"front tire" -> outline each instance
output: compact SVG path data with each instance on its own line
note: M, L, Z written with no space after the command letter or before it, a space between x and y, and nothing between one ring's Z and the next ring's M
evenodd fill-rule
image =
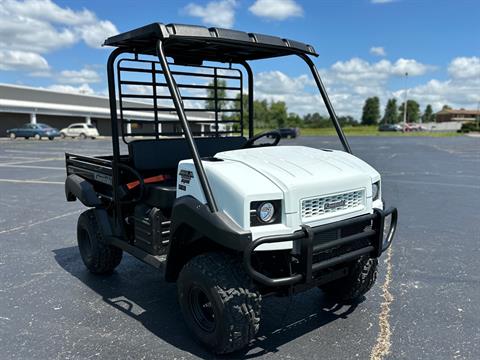
M54 138L55 137L51 136L47 138L51 141L55 140L54 139Z
M60 137L62 140L66 138L66 134L62 132L61 134L60 132Z
M203 345L218 354L230 353L245 347L255 336L258 331L260 322L261 296L254 288L251 280L246 274L240 261L224 253L207 253L195 257L188 262L181 271L177 281L179 302L187 327Z
M92 274L110 274L121 262L123 251L120 249L112 246L105 243L103 236L96 220L94 210L87 210L80 215L77 225L77 239L81 257L85 265Z
M84 140L88 137L83 133L82 132L79 136L79 138L82 140Z
M330 297L335 300L342 302L354 302L359 300L374 286L377 276L377 272L378 260L367 256L363 256L350 265L348 276L334 281L322 286L321 289Z

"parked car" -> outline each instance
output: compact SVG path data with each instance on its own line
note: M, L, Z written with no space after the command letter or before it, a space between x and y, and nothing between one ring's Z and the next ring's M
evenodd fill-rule
M85 139L89 137L93 139L99 136L99 133L97 129L94 125L83 123L75 123L70 125L66 128L60 129L60 137L63 139L67 137L71 137L73 138L77 137L81 139Z
M297 128L281 128L276 130L274 130L280 133L281 138L295 138L300 135L300 130ZM269 135L271 136L266 136L269 137L273 137L273 135Z
M14 139L18 137L23 137L28 140L31 136L37 140L39 140L43 137L47 137L50 140L52 140L60 135L58 129L54 128L49 125L40 123L34 124L28 123L21 126L23 127L10 129L6 131L10 138Z
M414 123L406 123L403 127L403 131L406 132L410 132L423 131L427 130L420 124Z
M402 126L397 124L381 124L378 128L379 131L394 131L392 132L402 131Z

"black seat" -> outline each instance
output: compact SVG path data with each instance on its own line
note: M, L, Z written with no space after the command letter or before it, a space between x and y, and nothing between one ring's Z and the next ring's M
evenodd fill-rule
M161 208L159 209L171 208L176 198L176 185L154 184L145 184L145 191L144 200L147 205L154 207Z
M192 158L188 145L185 139L181 138L169 138L171 139L148 140L136 140L129 143L129 153L133 166L137 171L164 170L172 170L176 171L178 164L181 160ZM194 139L201 157L211 157L219 152L231 150L240 149L247 140L243 137L221 137L215 138L204 137Z
M169 138L171 139L148 140L136 140L129 143L129 154L133 167L144 176L153 175L168 174L173 175L171 181L159 183L147 184L145 186L144 200L147 205L164 209L172 207L176 197L176 173L178 164L181 160L188 159L192 157L186 140L182 138ZM245 137L228 137L208 138L195 138L196 144L201 157L209 157L214 156L218 152L237 149L241 148L246 141Z

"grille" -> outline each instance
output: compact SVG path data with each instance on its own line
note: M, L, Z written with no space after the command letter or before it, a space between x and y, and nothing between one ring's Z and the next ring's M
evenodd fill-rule
M324 216L328 216L340 212L353 212L362 209L364 205L364 190L359 190L336 195L313 198L303 200L301 204L301 212L302 220L310 220Z

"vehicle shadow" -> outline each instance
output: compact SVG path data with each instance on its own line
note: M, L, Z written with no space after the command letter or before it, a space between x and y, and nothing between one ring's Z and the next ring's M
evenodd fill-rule
M111 276L96 276L89 273L81 261L78 248L74 246L53 250L56 262L64 269L102 297L104 302L139 322L154 335L175 347L205 359L218 359L193 340L183 322L176 296L176 285L164 282L162 273L125 254L121 264ZM222 358L242 358L249 359L277 352L278 347L338 319L345 318L354 311L358 304L343 305L329 302L318 289L314 289L310 291L291 298L268 297L264 299L262 306L262 324L257 338L245 349Z

